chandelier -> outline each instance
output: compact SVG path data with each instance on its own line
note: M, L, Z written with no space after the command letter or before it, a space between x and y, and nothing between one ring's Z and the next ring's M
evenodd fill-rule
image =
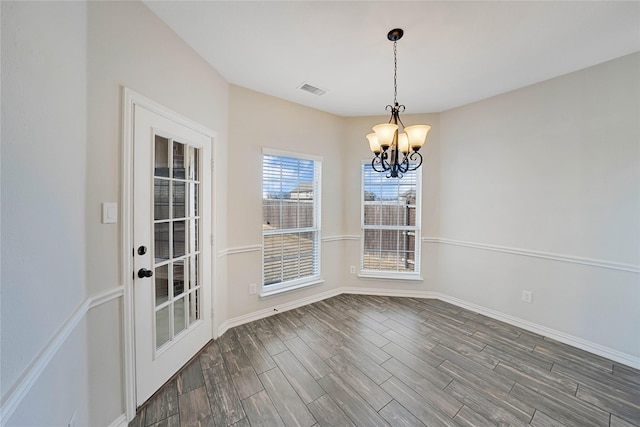
M394 29L388 32L387 38L393 42L394 62L394 103L385 107L386 111L390 112L391 116L388 123L379 124L373 127L374 132L367 135L370 148L374 155L371 165L376 172L387 172L387 178L401 178L405 172L418 169L422 163L422 155L418 152L424 143L431 126L427 125L416 125L405 127L400 118L400 113L405 111L405 106L397 103L397 41L403 37L403 29ZM402 125L402 132L400 132L398 124Z

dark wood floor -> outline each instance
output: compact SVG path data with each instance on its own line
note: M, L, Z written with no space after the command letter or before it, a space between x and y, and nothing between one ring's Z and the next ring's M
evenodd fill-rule
M131 426L440 426L596 426L627 427L640 425L640 371L437 300L353 295L342 295L231 329L210 345L140 411Z

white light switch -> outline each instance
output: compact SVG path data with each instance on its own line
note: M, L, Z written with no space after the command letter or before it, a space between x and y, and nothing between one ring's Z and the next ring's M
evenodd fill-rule
M117 203L109 202L103 202L102 205L102 223L105 224L117 223L118 216L118 212Z

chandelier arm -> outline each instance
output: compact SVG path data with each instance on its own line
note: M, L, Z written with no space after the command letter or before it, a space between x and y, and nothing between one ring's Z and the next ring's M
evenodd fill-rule
M398 177L397 176L397 174L394 169L390 169L388 175L387 173L386 178Z
M386 178L401 178L404 176L403 173L396 169L395 170L391 170L386 176Z
M392 105L387 105L385 108L386 111L392 114L393 117L394 111L394 106Z
M384 169L379 169L375 166L378 165L382 162L381 161L380 158L376 156L376 157L373 158L371 164L372 169L377 172L384 172Z
M406 173L409 169L409 160L406 155L403 159L399 164L399 165L398 169L403 173Z
M395 106L387 105L386 110L391 112L391 116L389 122L389 123L393 122L394 124L398 124L398 120L402 125L404 129L404 125L400 119L400 113L405 111L406 106L395 103Z
M409 155L409 159L418 163L410 170L415 170L419 168L422 165L423 159L422 155L419 152L415 151Z
M372 159L371 165L373 170L377 172L384 172L390 169L390 165L386 160L387 155L385 154L387 153L383 153L379 156L377 156ZM380 166L380 169L377 167L376 166Z

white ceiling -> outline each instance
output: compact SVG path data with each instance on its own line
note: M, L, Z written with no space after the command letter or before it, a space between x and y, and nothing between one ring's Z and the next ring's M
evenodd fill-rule
M398 27L404 29L404 36L398 43L398 101L407 107L406 113L439 112L607 61L640 50L640 1L535 1L531 2L443 1L144 1L147 6L231 83L342 116L356 116L386 114L384 107L393 102L393 43L387 40L387 31ZM317 96L297 89L304 82L326 90L325 95Z

